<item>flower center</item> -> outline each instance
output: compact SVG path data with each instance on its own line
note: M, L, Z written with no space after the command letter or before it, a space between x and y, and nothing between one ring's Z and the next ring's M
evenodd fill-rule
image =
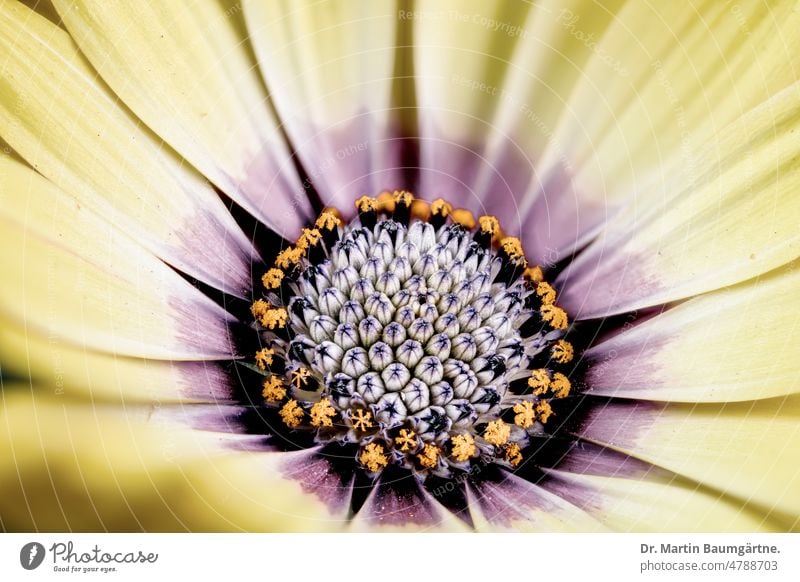
M531 438L540 435L553 412L550 401L570 395L570 380L558 369L573 359L573 346L562 338L568 315L555 304L556 292L543 278L540 267L528 267L519 239L503 236L498 219L487 215L475 220L467 211L455 210L441 199L428 204L402 191L356 201L358 216L346 225L335 210L325 210L311 229L305 229L296 244L283 250L262 279L266 293L250 307L264 347L255 354L255 366L264 376L261 395L265 405L276 409L286 431L312 433L314 443L356 445L353 463L372 476L392 464L407 468L423 479L430 474L446 478L482 462L514 467L524 461Z

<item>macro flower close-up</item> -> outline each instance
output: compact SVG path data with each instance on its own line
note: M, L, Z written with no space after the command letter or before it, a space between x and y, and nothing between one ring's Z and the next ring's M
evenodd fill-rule
M4 531L355 531L792 532L800 530L800 189L800 15L796 2L500 1L198 1L0 0L0 491L0 528Z

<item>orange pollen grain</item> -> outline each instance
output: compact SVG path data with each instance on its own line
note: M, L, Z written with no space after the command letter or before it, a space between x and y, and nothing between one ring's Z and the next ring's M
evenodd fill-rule
M539 266L527 267L523 273L524 280L537 284L544 280L544 274L542 268Z
M334 209L325 209L316 220L315 225L316 228L322 230L333 230L342 224L341 216L338 210Z
M278 402L286 396L286 389L281 380L277 376L272 376L263 382L262 397L269 402Z
M570 362L574 356L574 350L572 344L564 340L559 340L553 345L552 352L552 358L558 363L565 364Z
M475 218L471 212L465 209L454 209L451 215L453 222L460 225L464 228L468 230L475 228L476 224Z
M545 424L553 413L551 405L547 401L542 401L537 404L536 409L537 414L541 423Z
M403 190L401 191L394 191L392 194L392 199L396 205L403 205L407 207L410 207L415 197L408 191Z
M408 452L416 448L417 444L416 434L412 430L406 429L401 429L399 435L399 436L395 438L395 444L399 447L401 452Z
M455 460L459 462L463 462L474 456L477 450L474 439L470 434L460 434L451 438L452 451L452 455Z
M386 191L379 194L377 198L377 210L381 212L385 212L392 213L395 209L395 202L392 193Z
M284 308L280 307L280 308L269 309L264 313L259 316L259 321L261 325L269 329L281 328L285 326L288 320L288 313Z
M568 318L566 312L562 309L554 305L543 305L540 310L541 315L543 320L551 325L554 329L561 330L565 329L568 325Z
M505 456L508 461L512 466L516 466L520 464L523 458L520 447L517 443L511 443L505 446Z
M425 445L423 452L417 455L420 465L424 468L429 469L433 468L437 465L439 456L439 448L431 443Z
M533 389L533 393L536 395L544 394L549 388L550 384L550 379L548 371L545 369L536 369L531 371L531 375L528 380L528 386Z
M432 202L430 207L432 215L440 215L446 218L449 215L453 212L453 206L442 198L438 198Z
M279 269L275 268L270 268L262 277L262 283L266 289L275 289L279 287L283 279L284 275L283 271Z
M411 216L419 220L424 221L429 221L431 214L431 209L430 205L427 201L416 199L411 203Z
M485 215L478 218L478 223L482 232L489 234L494 235L498 233L500 229L500 224L498 219L495 216Z
M516 414L514 420L516 425L522 428L529 428L535 421L536 416L533 403L529 401L523 401L514 405L513 410Z
M370 197L365 195L359 198L355 203L356 209L360 212L368 212L377 210L379 204L377 198Z
M500 419L488 423L483 435L487 442L494 445L504 445L509 439L511 430L510 426L501 420Z
M556 291L548 282L543 281L538 283L536 290L537 295L539 296L541 300L544 305L551 305L555 303L556 299Z
M332 419L335 415L336 411L328 398L324 398L313 405L310 410L311 422L312 426L319 427L331 427L333 424Z
M316 245L321 240L321 233L317 228L312 229L304 228L300 237L297 242L297 248L298 248L304 251Z
M293 428L297 427L304 415L302 408L298 404L296 400L292 399L287 402L280 410L280 415L283 421L288 427Z
M377 472L388 465L388 458L384 453L384 449L382 445L375 443L370 443L363 449L359 458L361 463L371 472Z
M569 379L564 374L556 372L554 373L550 388L556 398L564 398L569 395L571 388L571 384Z
M257 367L261 370L266 370L267 366L271 366L273 362L273 356L275 355L275 351L271 348L264 348L255 353L255 359Z

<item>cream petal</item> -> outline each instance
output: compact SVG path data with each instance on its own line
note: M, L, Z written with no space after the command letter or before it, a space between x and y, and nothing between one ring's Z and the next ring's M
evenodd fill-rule
M546 192L537 187L519 208L523 215L529 210L534 232L552 221L555 238L550 241L558 260L574 248L575 239L566 238L559 226L563 220L572 227L577 219L576 212L585 216L577 236L611 216L623 205L640 212L691 187L706 169L700 158L706 143L732 122L797 80L798 16L792 1L725 5L713 0L693 3L691 8L675 3L625 3L602 33L594 34L593 14L578 6L555 15L566 36L571 36L592 50L590 60L582 62L584 49L578 49L580 77L568 93L556 126L537 123L521 126L528 133L544 133L548 144L537 164L538 174L544 177L543 182L568 170L569 188L562 195L575 200L549 216L544 210L562 196L558 191Z
M244 2L244 13L252 43L281 120L311 180L325 203L352 211L352 200L365 193L375 195L382 190L401 188L399 147L394 140L398 138L400 112L393 109L392 93L397 41L398 9L394 2L262 2L256 0Z
M332 461L336 459L323 451L321 446L314 448L284 453L280 466L283 473L287 478L298 483L304 492L311 495L326 505L332 517L345 520L349 517L350 505L353 489L353 475L346 475L339 471Z
M484 480L467 487L467 496L471 515L477 531L540 532L598 532L608 530L604 525L582 509L539 486L531 483L512 474L507 474L497 481Z
M467 528L461 520L446 510L433 496L411 476L405 475L398 479L384 475L377 479L365 502L353 519L349 531L369 531L419 533L432 531L453 532L465 531Z
M16 531L320 531L341 528L342 522L330 517L326 508L292 481L283 478L278 467L280 455L232 452L218 436L189 429L163 417L159 409L82 404L61 398L43 397L38 389L35 396L19 387L5 386L0 418L0 470L5 482L0 507L5 529Z
M0 328L0 368L7 374L31 378L33 382L48 387L51 392L69 398L89 398L94 402L121 401L132 403L150 402L169 403L184 401L224 401L231 398L234 390L230 374L221 363L211 361L179 362L133 358L91 350L59 341L37 333L32 329L3 322Z
M800 364L796 356L796 347L800 342L800 272L793 263L761 278L694 298L590 348L584 355L589 365L586 379L589 394L641 399L692 402L726 402L762 399L800 392Z
M488 3L477 1L453 1L444 2L422 2L400 12L400 18L412 26L415 51L414 67L419 111L420 193L430 199L441 196L482 212L505 213L501 218L515 217L516 206L513 191L525 186L532 173L530 162L524 159L524 153L511 147L505 152L516 161L505 173L498 169L485 148L493 133L492 122L498 110L504 103L502 91L527 14L532 9L530 3ZM489 200L486 183L478 190L481 172L493 176L500 187L492 190Z
M138 117L229 196L280 234L293 240L311 213L311 208L282 137L276 120L270 112L266 94L249 55L240 21L240 6L232 2L154 3L121 3L90 0L56 0L55 4L72 37L103 79Z
M610 529L620 532L686 533L709 532L733 533L772 532L787 531L786 527L743 504L734 502L717 493L710 492L700 487L678 481L664 481L659 479L641 480L567 473L556 470L548 470L549 480L545 482L544 487L583 509Z
M453 3L440 10L440 3L421 4L418 31L431 50L419 52L420 100L438 109L429 117L422 113L423 188L451 198L464 190L466 197L461 203L499 217L506 231L520 236L530 259L545 264L553 254L561 255L567 246L571 248L605 218L603 210L591 212L582 207L571 183L572 162L562 155L559 166L543 168L540 161L550 143L571 92L593 52L586 38L600 38L622 2L546 1L514 4ZM568 22L576 13L582 17L581 35L571 34Z
M0 162L4 178L2 198L16 197L18 201L0 210L0 269L4 274L4 283L0 288L0 310L5 318L47 337L55 343L66 343L118 354L163 359L230 359L234 354L227 329L233 318L162 262L103 219L61 193L56 186L18 162L3 158ZM23 212L7 212L7 208L25 208ZM29 201L24 207L18 199Z
M765 512L774 512L795 517L800 515L800 473L796 470L800 461L800 394L759 401L722 404L672 404L666 405L644 402L611 403L590 413L579 430L580 436L604 444L689 478L695 482L765 508Z
M620 215L618 228L611 227L569 266L556 283L563 288L561 303L578 318L600 317L673 301L740 282L785 264L800 255L800 237L797 226L800 215L800 199L795 195L800 182L800 165L796 134L800 121L800 85L799 81L767 101L731 125L712 140L701 167L708 168L694 185L668 201L651 205L644 217L637 218L635 208Z
M0 23L0 42L5 48L0 89L0 135L37 170L57 184L74 199L74 204L93 209L155 253L183 271L215 287L243 296L250 283L249 266L255 252L214 192L202 178L164 148L163 143L142 128L110 97L63 30L21 5L4 3ZM9 196L7 211L19 211L27 202L25 196Z

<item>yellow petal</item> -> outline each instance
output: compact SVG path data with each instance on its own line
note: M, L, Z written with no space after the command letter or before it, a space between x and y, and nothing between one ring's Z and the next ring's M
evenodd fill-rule
M563 114L555 127L536 123L522 124L525 133L545 133L549 144L537 167L540 177L566 170L573 176L567 196L578 198L578 207L586 217L598 215L604 218L633 197L643 206L689 188L706 169L698 159L704 145L727 125L797 80L797 54L800 44L796 31L800 17L792 0L766 3L722 4L709 0L688 5L677 3L626 3L602 35L592 35L592 14L577 7L555 17L566 35L576 37L592 50L592 58L580 65L580 78L564 97ZM535 202L535 195L520 207L523 213Z
M533 162L538 160L549 146L564 146L577 144L551 144L553 133L562 118L577 115L577 111L566 109L566 103L576 84L586 81L586 66L595 58L603 56L610 70L603 80L611 81L614 65L626 76L622 66L607 55L598 54L597 47L618 18L625 0L615 0L601 4L584 0L546 0L532 5L520 29L514 29L511 22L497 21L495 37L509 36L508 42L515 40L517 44L502 87L493 96L497 102L492 137L506 135L521 140L520 146L527 150Z
M618 229L611 227L560 276L558 283L564 290L559 298L569 310L580 318L598 317L665 303L740 282L785 264L800 254L800 237L797 227L800 216L800 199L796 194L800 181L800 159L797 155L797 132L800 127L800 85L800 81L767 101L731 125L711 142L702 166L705 171L693 186L663 204L653 204L643 217L635 218L636 207L621 215Z
M485 147L493 135L492 122L498 109L506 106L504 84L514 59L514 51L524 31L528 13L535 10L528 2L496 3L454 0L443 2L423 2L399 9L398 15L405 26L413 27L414 69L419 122L420 174L420 192L430 199L441 196L472 208L489 198L485 184L479 187L480 174L495 175L497 160L487 158ZM523 175L520 180L507 179L511 184L503 183L504 189L494 189L486 213L499 214L505 225L509 216L515 217L516 204L510 193L529 179L531 172L528 161L513 169Z
M56 394L69 398L88 398L95 402L122 401L130 403L153 402L168 403L197 400L216 401L230 399L232 392L230 373L218 362L175 362L133 358L86 349L35 333L31 327L26 328L4 321L0 327L0 368L4 373L19 377L26 377Z
M5 386L0 419L0 471L4 484L0 507L5 528L14 531L264 531L331 530L341 526L316 499L301 492L298 485L282 477L277 468L280 455L257 452L236 452L227 449L217 435L189 429L168 419L156 409L87 405L52 397L32 396L17 387Z
M574 503L584 506L589 513L609 528L619 532L687 533L710 532L767 532L786 531L786 527L745 505L734 502L718 494L710 493L702 488L675 481L628 479L548 471L555 481L548 483L548 488L557 490Z
M0 42L5 56L0 66L3 81L0 85L0 133L9 144L36 169L57 184L73 198L73 204L93 209L143 245L178 268L214 286L239 295L249 284L249 261L256 254L215 193L204 180L164 147L162 142L143 129L107 92L63 30L22 5L3 1L0 13ZM4 211L21 213L27 201L24 195L8 196Z
M281 119L309 175L326 203L349 209L356 194L406 186L392 179L392 168L399 163L392 155L392 144L388 141L397 131L397 111L393 111L392 92L397 42L398 8L395 2L354 3L350 2L263 2L255 0L243 3L248 30L264 76Z
M697 483L761 506L765 511L797 517L800 513L800 472L796 469L800 463L800 394L773 399L726 404L658 405L652 403L610 404L592 413L580 431L585 438L602 443L686 477Z
M232 2L156 3L105 2L90 0L56 0L55 4L72 37L101 76L135 114L228 195L279 232L292 239L297 236L310 208L275 119L270 113L266 94L249 57L243 30L239 22L241 6Z
M591 394L642 399L693 402L725 402L762 399L800 392L800 362L796 356L796 347L800 342L800 270L792 264L761 278L694 298L668 310L664 313L591 348L585 355L589 363L587 382Z
M24 212L7 212L5 203L0 212L0 268L5 277L0 290L0 311L4 318L33 329L57 343L67 343L119 354L166 359L230 358L232 353L227 326L233 318L183 279L170 268L90 210L78 205L50 182L18 162L0 157L3 180L0 184L0 196L7 199L17 198L11 208L25 208Z
M430 114L423 122L440 131L448 138L468 146L477 145L479 137L485 135L487 123L491 121L495 111L504 101L500 92L510 68L516 44L523 35L528 13L532 8L529 3L489 3L477 1L453 1L420 3L410 10L401 10L398 17L413 24L414 32L418 97L423 115ZM423 152L427 145L435 147L434 143L422 142Z

